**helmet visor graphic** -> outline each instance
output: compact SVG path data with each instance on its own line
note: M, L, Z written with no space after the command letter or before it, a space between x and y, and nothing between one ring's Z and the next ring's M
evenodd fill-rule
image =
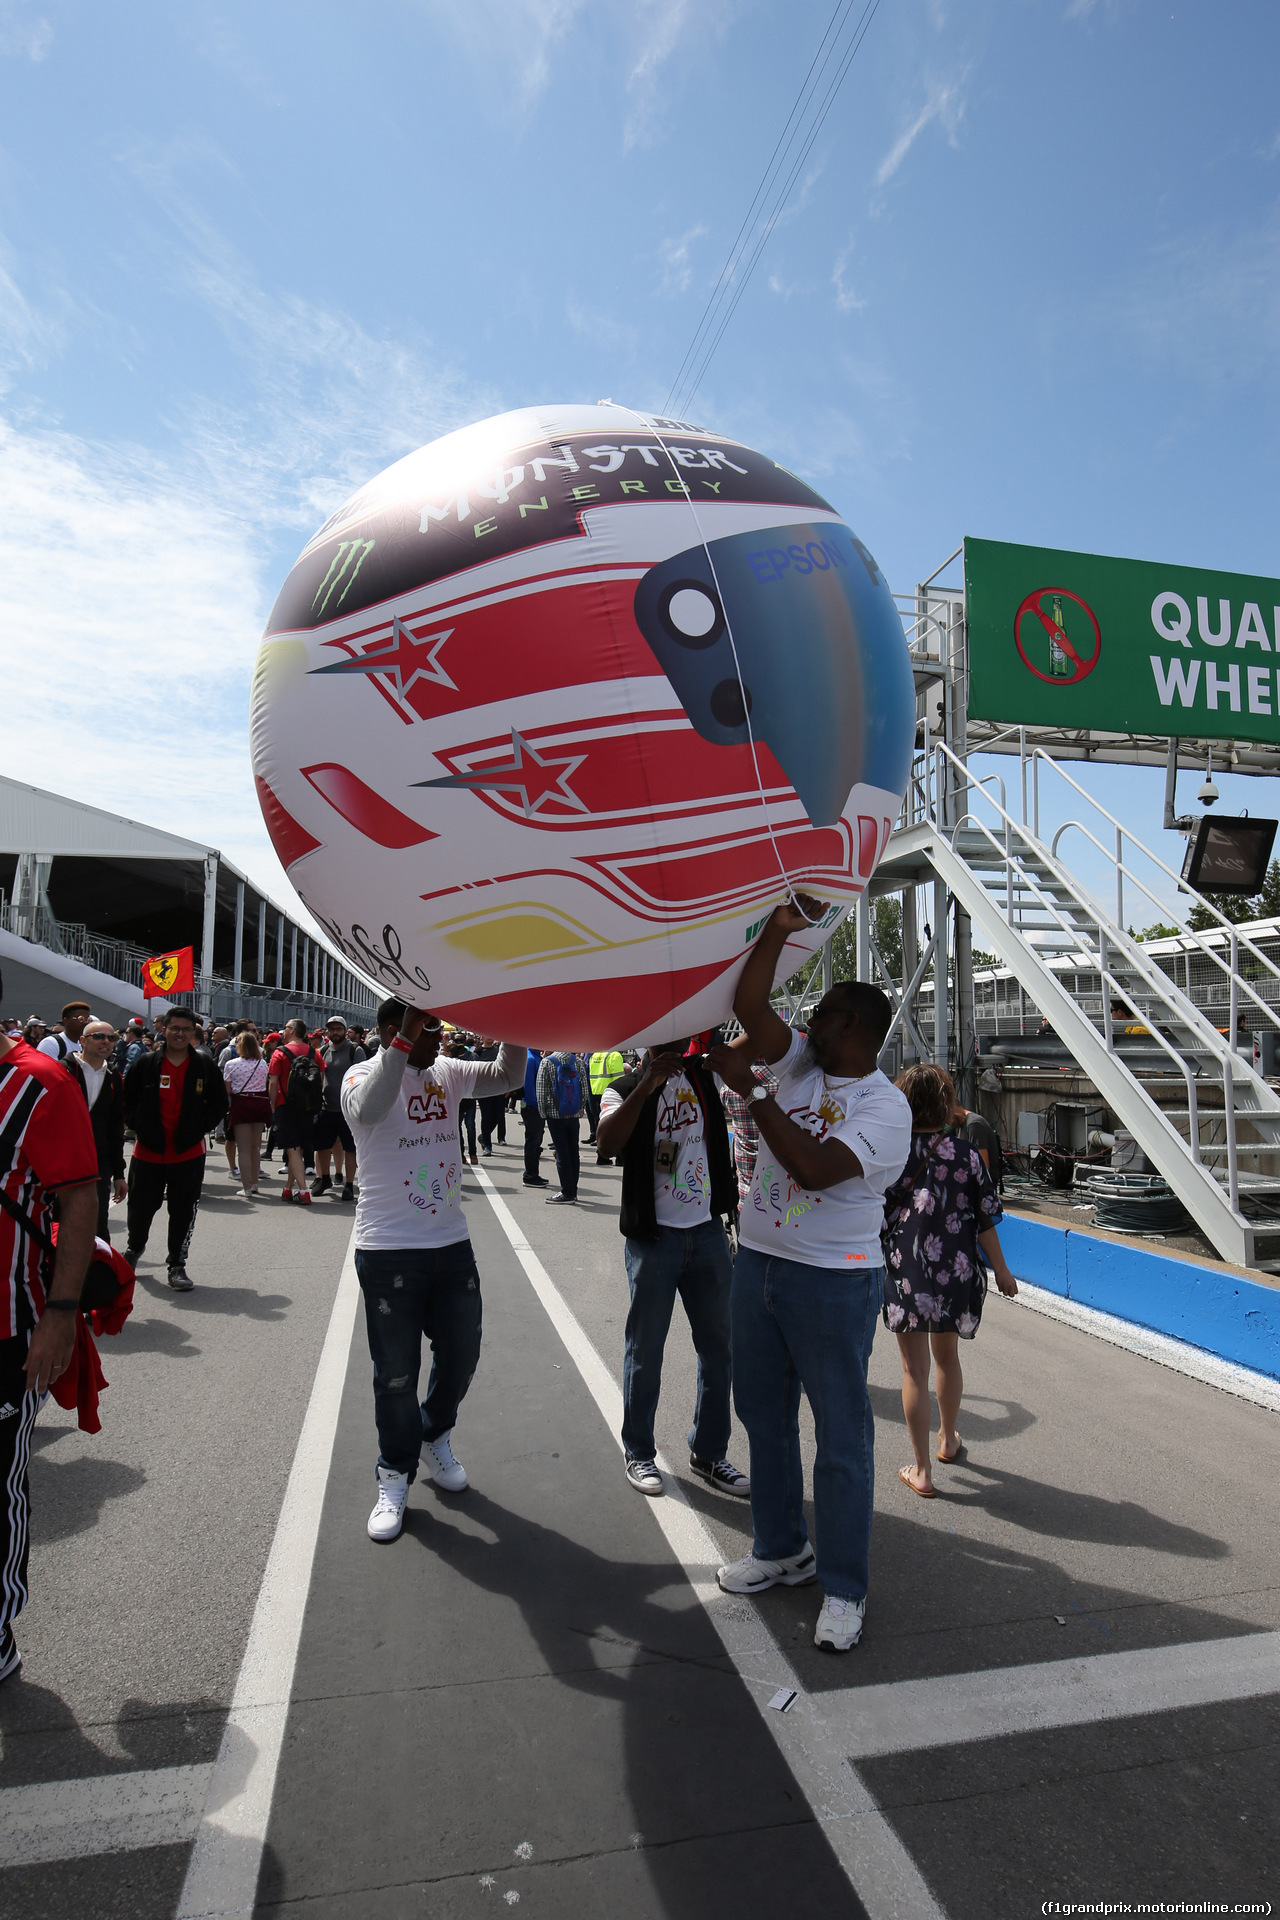
M841 523L821 522L739 533L709 542L686 550L653 567L639 583L634 600L637 622L699 735L715 745L767 742L816 827L837 821L853 787L860 782L896 793L906 784L915 698L901 623L883 574L860 541Z

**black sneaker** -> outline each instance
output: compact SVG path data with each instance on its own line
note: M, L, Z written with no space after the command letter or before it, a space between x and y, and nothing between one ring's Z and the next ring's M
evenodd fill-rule
M312 1196L319 1196L332 1188L334 1184L332 1177L325 1175L316 1178L311 1188Z
M347 1181L342 1188L341 1197L341 1201L346 1203L353 1202L355 1198L355 1191L353 1182Z
M547 1196L546 1204L577 1204L577 1195L570 1196L561 1191Z
M8 1679L21 1668L22 1658L15 1641L11 1624L7 1623L0 1630L0 1683Z
M710 1485L733 1496L746 1499L750 1496L750 1479L725 1458L715 1462L704 1460L690 1454L690 1469Z
M184 1266L176 1266L168 1270L168 1286L175 1291L189 1291L194 1289L194 1283L187 1273Z
M531 1177L525 1176L523 1180L523 1185L531 1187L544 1187L550 1184L548 1180L539 1176Z
M139 1249L127 1248L124 1253L123 1257L129 1266L136 1271L136 1267L142 1256L142 1250Z
M650 1496L658 1496L664 1493L664 1483L654 1460L627 1459L625 1468L627 1480L636 1489Z

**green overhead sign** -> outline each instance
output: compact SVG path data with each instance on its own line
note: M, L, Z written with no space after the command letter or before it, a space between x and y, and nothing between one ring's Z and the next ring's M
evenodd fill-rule
M1280 579L979 540L965 539L964 560L970 674L969 717L1013 724L1280 743Z

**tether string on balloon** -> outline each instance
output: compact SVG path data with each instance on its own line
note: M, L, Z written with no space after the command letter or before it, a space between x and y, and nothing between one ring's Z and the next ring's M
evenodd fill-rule
M812 919L801 904L777 843L759 765L757 747L751 720L749 692L744 682L728 609L707 538L701 524L693 496L664 440L662 432L652 421L624 404L623 410L630 412L648 431L652 431L668 461L693 516L698 537L707 559L734 661L760 802L774 855L790 901L810 926L820 925L821 916Z

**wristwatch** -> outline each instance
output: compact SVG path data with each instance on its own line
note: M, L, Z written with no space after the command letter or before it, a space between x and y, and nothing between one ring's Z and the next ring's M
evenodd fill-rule
M769 1098L771 1090L763 1085L757 1084L753 1090L747 1097L748 1103L760 1102Z

